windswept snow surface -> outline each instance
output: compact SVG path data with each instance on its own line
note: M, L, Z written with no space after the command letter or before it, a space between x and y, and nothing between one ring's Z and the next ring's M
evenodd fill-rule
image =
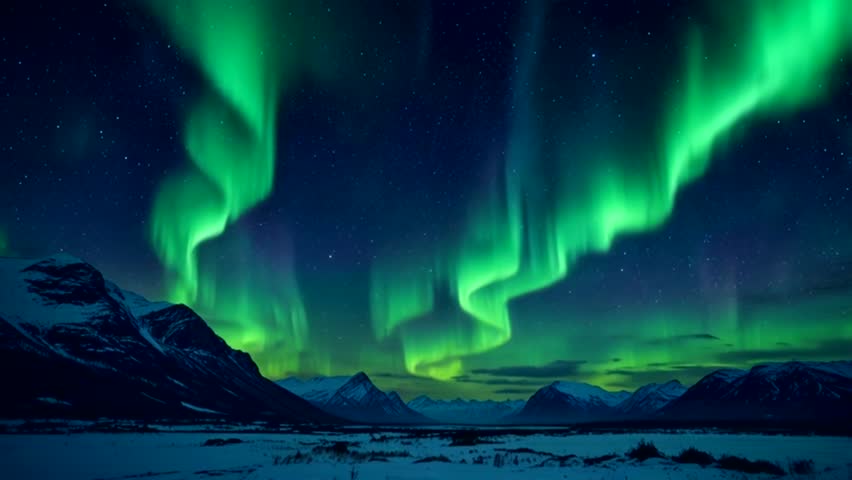
M526 436L506 435L494 438L497 443L452 448L448 439L435 436L406 437L402 432L386 431L379 436L368 433L255 434L241 433L78 434L66 435L0 435L0 471L5 479L59 478L64 480L136 478L142 477L163 480L215 478L223 480L244 479L348 479L354 471L359 479L453 480L504 479L628 479L635 480L666 479L766 479L767 475L750 475L656 459L640 463L624 459L623 454L643 439L653 442L664 453L672 456L691 445L717 456L730 454L775 462L786 470L791 460L812 459L815 463L815 475L806 478L852 479L852 438L800 436L690 433L672 434L621 434L549 435L542 433ZM349 452L407 452L409 456L388 456L386 461L369 461L362 457L317 453L315 449L340 441L354 442ZM611 453L621 454L621 458L592 466L584 466L581 458L605 455ZM553 462L538 466L548 458L536 452L548 452L559 456L578 455L563 466ZM239 438L243 443L214 447L201 447L209 438ZM445 456L451 462L413 463L429 456ZM303 460L296 463L285 463L299 451ZM504 466L496 466L493 459L498 455L503 456ZM531 449L534 453L510 452L520 448ZM480 456L483 464L474 464Z

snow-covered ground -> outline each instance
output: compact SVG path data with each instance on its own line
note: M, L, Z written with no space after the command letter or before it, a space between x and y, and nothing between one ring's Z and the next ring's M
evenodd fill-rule
M811 459L815 462L815 474L801 478L852 479L852 438L834 437L694 433L668 434L656 433L626 434L550 435L542 433L525 436L507 435L486 439L497 443L450 447L451 439L403 432L363 433L336 432L319 434L221 433L132 433L22 434L0 435L0 479L89 479L150 478L158 480L216 478L223 479L357 479L361 480L422 479L506 479L513 478L558 479L651 479L770 478L766 475L747 475L711 467L677 464L669 460L652 459L642 463L626 459L623 454L643 439L653 442L664 454L674 455L691 446L718 456L728 454L777 462L785 471L792 460ZM620 454L616 459L586 467L582 459L610 453ZM218 438L239 438L243 442L218 446L201 446L207 439ZM450 462L413 463L421 458L445 456ZM337 449L346 453L333 453L333 444L342 441L356 443Z

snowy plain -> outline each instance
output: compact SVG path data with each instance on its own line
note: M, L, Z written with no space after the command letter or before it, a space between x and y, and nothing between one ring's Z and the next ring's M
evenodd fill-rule
M11 480L26 479L60 479L64 480L149 478L159 480L217 478L222 479L356 479L360 480L493 479L751 479L773 478L766 474L746 474L709 467L675 463L667 459L652 459L641 462L624 458L624 453L643 439L652 442L667 456L675 455L687 447L695 447L717 456L729 454L775 462L786 470L792 460L811 459L815 463L814 473L804 476L786 475L790 478L852 479L852 437L834 437L706 433L554 434L544 431L527 435L503 435L484 438L492 443L452 447L448 438L439 434L406 432L390 430L380 432L268 433L207 432L25 434L0 434L0 477ZM201 446L212 438L236 438L242 442L220 446ZM588 466L582 460L611 453L619 454L615 459ZM449 462L414 463L422 458L445 456ZM345 453L335 452L335 442L348 442Z

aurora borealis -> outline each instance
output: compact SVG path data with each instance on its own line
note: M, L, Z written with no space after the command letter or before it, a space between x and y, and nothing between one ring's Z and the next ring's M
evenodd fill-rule
M0 149L10 173L1 181L0 254L33 256L68 250L92 263L125 288L194 307L233 347L249 351L266 376L368 373L381 385L408 396L523 397L549 380L579 380L619 389L674 378L690 383L713 368L776 360L848 358L852 347L852 130L848 116L852 103L852 6L842 0L758 1L735 7L717 2L646 2L588 5L565 1L493 2L354 2L142 0L129 4L83 7L6 6L3 63L16 73L0 78L5 126Z

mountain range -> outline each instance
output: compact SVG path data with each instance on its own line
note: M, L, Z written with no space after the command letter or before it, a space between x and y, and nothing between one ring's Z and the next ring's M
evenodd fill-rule
M773 363L754 366L749 371L732 369L716 371L706 376L661 410L662 417L677 419L742 421L754 419L852 421L852 361L820 362L805 362L793 361L785 363Z
M427 417L443 423L456 424L494 424L505 423L510 416L523 408L525 401L521 400L508 400L502 401L486 400L482 401L476 400L466 400L458 398L453 400L435 400L422 394L409 402L408 407L422 414Z
M757 364L749 370L719 369L688 388L676 381L647 385L632 392L611 392L590 384L558 381L542 387L527 400L502 401L434 400L423 395L405 403L396 392L382 392L362 371L350 377L318 377L307 380L285 379L277 384L263 377L248 354L232 349L188 306L163 302L151 302L108 281L92 265L69 255L62 254L35 260L0 258L0 371L8 387L0 397L0 415L9 418L110 418L204 420L214 419L265 420L286 423L328 423L349 422L379 424L457 423L462 424L562 424L597 421L646 420L716 422L761 421L852 422L852 361Z

